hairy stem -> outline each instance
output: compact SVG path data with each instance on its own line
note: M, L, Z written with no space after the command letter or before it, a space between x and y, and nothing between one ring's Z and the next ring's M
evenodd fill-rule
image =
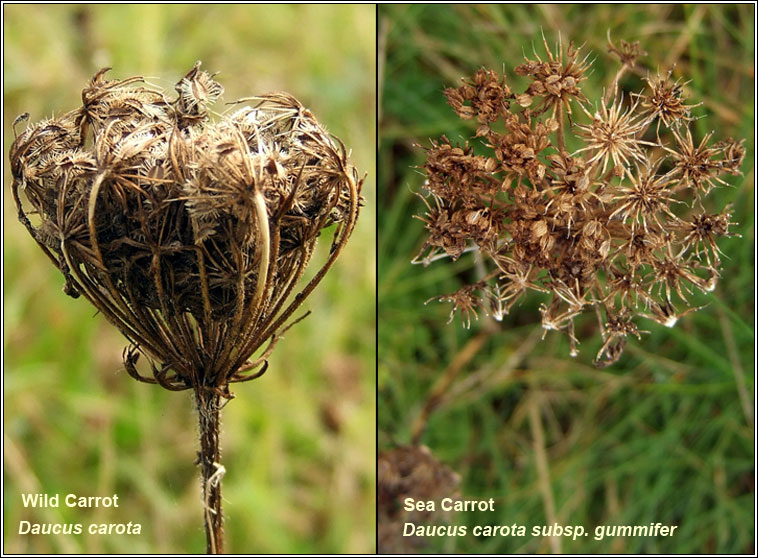
M220 554L224 552L223 530L222 526L223 522L221 500L221 482L225 469L220 463L220 447L219 443L220 421L220 394L199 388L195 392L196 405L198 410L201 447L199 454L203 491L204 511L204 521L207 545L205 550L209 554Z

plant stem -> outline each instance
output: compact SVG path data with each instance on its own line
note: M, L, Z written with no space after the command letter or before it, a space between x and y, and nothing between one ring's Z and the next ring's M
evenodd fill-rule
M222 526L223 520L221 502L221 480L225 471L220 462L220 447L219 443L220 421L220 394L199 388L195 392L195 396L199 418L199 422L201 449L199 455L203 490L204 512L204 520L207 544L206 549L207 554L222 554L224 550L223 530Z
M563 153L565 150L565 139L564 122L564 118L563 107L559 105L558 110L558 128L557 133L558 147L560 152Z
M606 90L604 95L603 102L606 106L610 100L612 93L615 97L618 87L619 81L629 68L628 64L623 64L618 70L613 79L611 83L611 87Z

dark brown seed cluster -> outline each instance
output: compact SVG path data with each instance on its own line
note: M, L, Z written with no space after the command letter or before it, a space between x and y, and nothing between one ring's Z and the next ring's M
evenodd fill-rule
M476 119L479 125L469 143L454 145L445 136L426 150L426 213L420 217L430 234L414 262L426 265L445 256L454 260L471 251L484 263L479 280L439 299L452 302L467 327L480 310L500 320L529 290L552 295L541 307L543 329L566 332L572 357L578 354L574 319L584 313L596 315L603 342L594 363L603 367L618 360L628 336L641 337L634 318L643 317L671 327L680 317L694 310L689 301L693 288L707 293L715 288L720 272L719 237L732 236L729 207L713 214L706 209L705 198L712 188L726 185L725 175L739 175L745 152L743 141L727 140L711 144L709 134L696 143L690 129L692 105L685 104L683 84L670 76L648 78L646 91L625 96L618 91L619 78L645 54L636 42L609 47L622 64L602 99L591 104L580 89L589 65L573 44L552 51L544 40L547 59L526 60L514 73L532 78L524 92L513 91L495 71L482 69L460 87L444 91L449 103L462 120Z
M329 135L309 111L292 96L282 93L251 98L215 123L208 109L224 90L198 63L176 84L177 97L170 98L138 77L121 80L107 80L105 70L98 72L82 92L82 107L28 127L13 143L10 154L14 196L21 222L65 277L67 294L86 297L133 342L125 354L126 369L135 377L173 390L209 388L228 396L228 384L257 377L286 322L331 266L355 227L362 183L341 142ZM336 224L329 258L304 287L298 288L322 229ZM153 360L153 378L141 377L134 367L140 352ZM266 343L267 350L258 360L249 358Z
M410 523L417 525L433 525L439 521L444 521L446 512L440 510L440 503L443 498L455 498L459 492L460 476L435 458L426 446L402 446L379 454L377 464L378 553L383 554L416 554L424 545L424 538L411 535L407 536L403 535L405 524ZM405 506L406 498L424 502L433 501L436 506L434 510L420 510L406 511Z

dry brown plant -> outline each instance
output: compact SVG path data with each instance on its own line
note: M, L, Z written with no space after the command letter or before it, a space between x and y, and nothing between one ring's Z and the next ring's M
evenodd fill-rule
M411 498L417 501L434 501L438 503L445 497L453 498L459 495L460 475L438 460L425 445L411 445L399 447L379 453L377 463L377 505L378 517L377 528L378 550L379 554L417 554L425 545L425 537L407 536L403 533L407 523L425 525L433 524L437 521L450 521L449 514L440 509L419 511L405 511L405 498Z
M739 175L745 152L742 142L731 138L711 144L711 133L696 142L691 132L692 108L684 98L685 84L668 73L645 78L645 91L625 96L619 92L619 80L646 54L637 42L614 45L609 38L609 51L622 63L600 99L591 103L581 90L590 64L572 43L551 50L543 36L546 57L527 58L514 72L531 80L523 92L516 91L494 70L483 68L459 87L444 90L449 104L462 120L477 120L476 132L462 145L454 145L444 136L426 149L425 214L421 216L429 235L414 263L426 265L443 258L458 259L465 253L476 254L485 267L478 280L438 299L452 302L467 328L480 311L499 320L529 291L552 294L550 300L540 307L544 331L563 331L569 338L571 357L579 354L575 317L587 313L596 315L603 343L593 362L598 368L617 362L630 335L640 339L642 332L634 321L639 316L672 327L679 318L695 310L690 301L693 288L707 293L716 287L721 263L717 240L725 236L734 236L729 206L715 213L707 210L706 196L714 188L727 185L724 175Z
M342 142L328 133L308 109L286 92L244 99L225 117L212 121L209 108L224 90L198 63L176 84L177 97L170 98L140 77L111 81L101 69L82 91L82 107L27 127L11 146L12 190L20 221L65 278L65 293L86 298L131 341L123 353L126 370L133 378L174 391L193 390L199 415L205 523L209 553L223 553L219 427L221 403L233 397L229 385L259 378L267 368L267 358L292 321L295 312L337 259L353 230L358 215L362 182ZM329 255L306 284L299 286L323 229L334 226ZM141 354L148 359L152 374L146 375L136 369Z

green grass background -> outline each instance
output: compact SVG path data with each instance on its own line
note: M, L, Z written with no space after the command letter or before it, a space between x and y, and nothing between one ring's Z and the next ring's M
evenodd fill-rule
M111 77L145 76L168 91L199 58L226 88L225 101L275 90L291 91L353 151L353 163L369 176L364 187L365 205L352 239L327 278L302 307L314 313L287 333L273 354L267 374L256 382L234 386L235 397L224 410L222 441L227 550L235 553L373 552L375 542L375 115L375 6L356 6L4 5L4 274L4 533L3 550L8 553L188 553L205 551L199 476L195 465L197 440L194 409L189 392L173 393L134 381L125 374L120 358L125 339L83 300L72 300L62 293L63 280L17 221L9 190L8 150L13 137L10 123L21 112L30 112L32 122L76 107L86 81L101 67L112 66ZM19 536L20 520L50 523L141 523L141 536ZM119 495L117 510L23 509L19 495L23 493Z
M410 442L412 426L434 384L457 358L463 367L432 417L421 441L462 476L462 493L469 498L495 498L495 512L453 515L453 524L536 525L581 525L591 531L598 525L679 525L673 537L560 540L563 553L752 553L754 537L754 137L754 7L750 5L486 5L430 6L386 5L379 8L380 155L379 160L379 450ZM716 211L731 201L740 238L723 239L723 277L714 294L693 297L694 304L708 307L681 320L672 330L640 318L639 327L651 331L641 342L631 339L619 363L600 372L589 364L600 346L599 336L582 341L579 358L569 359L566 337L550 333L540 342L540 296L532 296L511 312L492 335L481 333L491 326L484 318L465 331L458 317L448 326L449 304L423 303L432 297L453 291L474 276L470 260L435 262L427 268L409 265L425 239L422 222L411 217L425 210L415 193L421 190L424 153L419 147L444 133L455 142L472 135L471 123L462 123L446 103L441 92L484 65L506 73L509 83L522 91L527 82L511 72L534 47L543 54L541 29L552 46L560 34L593 52L594 68L583 89L589 98L597 100L618 66L607 53L606 31L615 39L639 40L649 55L640 62L653 72L676 65L675 76L689 82L684 91L693 102L703 101L693 128L697 141L709 130L715 130L714 139L747 138L743 178L729 178L734 187L720 189L710 196ZM428 540L427 552L543 553L557 550L545 537L474 537ZM480 350L465 358L474 338L485 339ZM541 483L537 465L541 454L549 468ZM637 92L645 85L637 77L622 83Z

